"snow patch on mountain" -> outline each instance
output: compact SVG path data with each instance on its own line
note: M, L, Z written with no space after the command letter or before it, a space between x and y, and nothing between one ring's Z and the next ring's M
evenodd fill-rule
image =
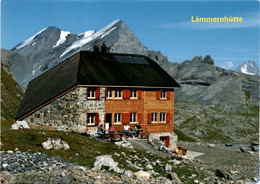
M76 49L83 46L84 45L97 38L101 36L101 38L102 38L108 34L116 28L117 27L113 27L116 23L120 21L119 19L114 21L105 27L96 32L91 31L93 32L88 31L84 33L84 37L79 40L75 42L62 53L59 57L60 58L64 56L72 50Z
M66 37L70 34L72 34L68 31L61 31L60 33L60 37L56 44L53 48L54 48L62 44L66 41Z
M31 44L36 36L40 34L48 28L45 28L43 29L34 35L23 42L14 49L17 50L18 50L27 45Z
M110 34L111 32L117 28L118 27L115 27L113 28L101 36L101 39L106 36Z
M259 66L255 63L256 62L251 60L249 61L248 61L245 63L237 67L236 71L247 74L252 75L259 75Z
M78 36L85 35L82 37L88 37L94 34L96 32L94 30L91 30L87 31L78 35Z
M246 74L253 75L255 74L253 73L251 73L247 71L247 65L245 65L241 68L241 72Z

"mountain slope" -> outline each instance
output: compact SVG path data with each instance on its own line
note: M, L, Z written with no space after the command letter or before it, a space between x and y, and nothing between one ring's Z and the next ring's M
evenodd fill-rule
M7 65L1 64L1 120L14 120L15 117L20 103L23 95L23 93L22 89L16 81L12 75L11 71Z
M28 76L31 76L33 71L31 66L29 58L18 53L14 51L4 50L6 49L1 49L1 59L2 63L9 67L11 70L17 82L21 84L24 80L27 80Z
M260 73L259 66L254 62L256 61L250 60L246 62L247 63L242 64L237 67L236 71L247 74L252 75L259 75Z

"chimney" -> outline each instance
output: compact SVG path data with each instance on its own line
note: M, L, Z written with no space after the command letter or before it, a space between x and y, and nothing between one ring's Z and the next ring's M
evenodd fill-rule
M101 52L103 53L107 53L107 49L106 42L103 42L103 45L101 47Z
M94 48L93 46L94 52L99 52L99 47L97 43L95 43Z

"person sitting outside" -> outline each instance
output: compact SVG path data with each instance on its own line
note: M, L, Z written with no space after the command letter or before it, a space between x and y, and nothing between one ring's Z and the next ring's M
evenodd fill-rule
M128 135L129 130L130 126L128 125L124 125L124 131L122 131L126 134L124 135Z
M115 130L113 126L111 127L109 127L110 132L111 131L114 131Z
M137 131L137 126L135 125L133 129L129 132L131 137L132 138L135 133L136 135Z
M102 126L101 124L98 128L97 133L101 138L104 134L104 131L102 127Z
M136 137L138 137L140 133L141 125L140 124L136 126L137 128L136 133Z
M90 136L90 133L89 128L86 128L85 134L87 135L85 136Z

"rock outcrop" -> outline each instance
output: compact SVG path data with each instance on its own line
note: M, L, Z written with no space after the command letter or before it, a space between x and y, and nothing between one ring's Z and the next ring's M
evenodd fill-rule
M45 149L53 149L57 150L61 149L66 150L70 149L70 146L64 141L58 138L56 139L48 138L47 141L46 141L42 143L42 147Z

